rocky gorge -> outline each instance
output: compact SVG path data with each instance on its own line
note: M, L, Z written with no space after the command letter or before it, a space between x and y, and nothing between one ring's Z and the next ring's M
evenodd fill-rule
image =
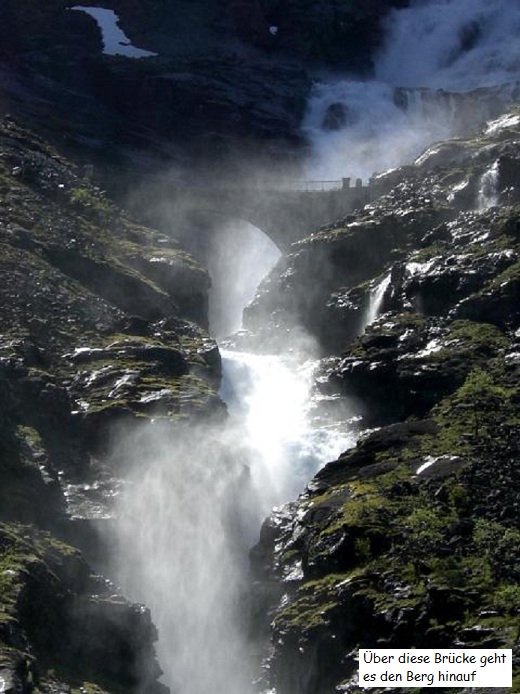
M404 2L271 3L102 2L115 10L130 39L161 56L140 62L102 54L94 21L63 2L2 4L1 56L4 81L0 135L1 332L0 367L0 684L12 694L158 694L198 690L162 681L155 647L160 636L147 606L130 601L116 582L110 538L117 506L127 484L130 450L114 456L114 440L135 432L187 440L185 478L197 464L202 430L210 452L203 462L236 502L226 522L240 526L235 508L252 503L246 479L252 466L244 446L218 438L230 417L221 393L222 357L207 318L211 280L191 237L208 233L196 218L178 226L157 214L158 228L149 228L150 211L138 201L127 213L129 186L120 184L130 167L147 172L243 172L249 164L298 170L308 145L299 127L313 75L326 68L370 73L385 14ZM361 434L357 444L320 469L298 499L277 507L263 525L250 555L250 573L240 585L240 630L258 690L290 694L358 693L356 652L360 647L513 648L513 691L519 691L520 546L518 479L520 328L519 316L520 112L514 108L473 135L435 144L414 162L375 177L376 199L339 219L323 219L323 226L289 247L245 311L243 328L227 345L259 354L305 351L312 344L314 401L325 418L346 407ZM223 498L214 482L209 496L194 489L215 526ZM171 556L169 574L193 568L187 553ZM150 460L138 458L138 493L144 494ZM85 165L94 162L112 194L104 192ZM176 643L167 668L175 672L182 648ZM204 604L192 574L192 602ZM197 652L213 648L205 641L187 646Z

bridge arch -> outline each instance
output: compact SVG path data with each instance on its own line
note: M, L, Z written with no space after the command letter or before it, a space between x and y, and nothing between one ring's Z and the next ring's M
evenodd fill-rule
M162 215L175 220L181 216L197 215L209 219L213 216L230 219L243 219L266 233L282 252L287 252L292 243L305 237L327 222L333 222L381 194L376 183L372 180L364 186L359 178L353 182L348 178L331 181L286 180L259 183L218 181L217 177L203 180L175 178L167 174L145 175L126 171L117 178L118 183L130 193L130 200L138 200L132 207L148 210L151 224L158 218L161 227L160 212L166 208L167 214ZM115 188L106 181L106 188Z
M236 218L226 220L222 219L214 228L206 252L205 263L209 271L212 282L209 297L209 320L211 333L218 338L223 338L237 331L241 326L243 308L252 300L261 281L274 266L282 253L266 233L243 219Z
M371 198L369 186L342 186L342 181L314 183L337 183L336 187L320 189L300 189L285 187L275 188L202 188L189 190L185 204L190 204L201 213L211 214L230 219L241 219L262 230L277 245L281 252L287 252L292 244L308 235L327 222L332 222L367 203Z

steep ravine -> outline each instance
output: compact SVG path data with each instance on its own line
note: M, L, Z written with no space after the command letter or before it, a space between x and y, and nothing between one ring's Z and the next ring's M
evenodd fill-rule
M479 136L439 143L410 165L375 178L375 202L316 230L283 256L246 311L245 326L228 346L248 352L223 357L266 381L255 437L278 475L301 445L301 413L311 401L315 420L329 432L333 420L344 450L353 442L352 422L364 431L358 443L308 478L327 458L306 454L298 471L283 469L283 493L251 463L259 456L220 398L221 354L208 329L209 272L174 237L191 238L193 253L206 245L210 225L168 190L172 180L180 190L205 183L270 179L271 173L300 174L312 128L342 155L336 169L320 168L320 178L370 174L393 163L402 137L417 113L427 114L425 140L455 132L436 107L464 129L518 98L517 9L506 1L441 3L443 22L418 22L429 31L429 44L412 40L423 34L385 16L408 0L229 0L95 0L93 5L114 8L131 43L158 54L140 61L105 54L96 21L64 0L4 0L0 7L0 490L0 693L21 694L239 694L328 694L356 691L356 651L359 646L513 647L515 692L520 690L519 635L520 592L519 459L520 110L492 123ZM313 78L332 70L348 71L354 92L325 84L323 110L302 122ZM319 368L290 374L299 399L289 399L279 354L321 356ZM170 205L148 199L162 230L144 226L146 186L159 171ZM378 105L362 80L383 79L385 105L366 120L364 107ZM273 510L247 560L267 509L309 483L301 497ZM380 167L364 154L380 135L382 121L387 121ZM141 223L119 207L127 192ZM360 144L363 168L354 167L353 144ZM92 182L106 181L119 204Z

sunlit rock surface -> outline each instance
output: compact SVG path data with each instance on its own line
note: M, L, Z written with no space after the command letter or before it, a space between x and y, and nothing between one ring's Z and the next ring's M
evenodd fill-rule
M247 313L247 325L262 345L298 338L298 329L289 319L294 311L328 354L317 387L324 394L341 394L355 403L369 429L354 449L322 468L297 502L278 509L265 523L251 560L258 587L252 600L256 629L270 636L264 651L264 684L279 694L329 694L334 691L357 692L357 647L513 648L514 686L518 687L520 650L517 631L520 539L518 490L520 418L519 187L509 173L520 155L517 111L491 124L477 138L437 144L415 164L382 177L381 186L391 188L379 201L293 245L293 252L269 277ZM480 182L496 161L497 177L490 205L479 200ZM368 323L366 316L376 285L384 288L377 315Z

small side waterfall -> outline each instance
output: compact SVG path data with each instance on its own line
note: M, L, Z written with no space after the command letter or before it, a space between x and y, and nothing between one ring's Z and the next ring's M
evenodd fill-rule
M307 164L309 178L331 179L346 176L368 179L373 174L411 161L433 142L472 130L500 114L503 109L518 98L520 75L520 58L518 50L518 35L520 31L520 4L507 0L412 0L410 6L390 12L385 29L386 40L375 62L374 78L362 81L347 78L320 83L315 86L302 128L313 145L313 153Z
M499 193L498 188L499 166L497 160L493 164L481 177L477 200L477 206L479 210L484 210L497 204Z
M377 318L380 312L385 293L391 281L391 274L389 273L371 290L370 294L369 301L362 325L362 332Z

